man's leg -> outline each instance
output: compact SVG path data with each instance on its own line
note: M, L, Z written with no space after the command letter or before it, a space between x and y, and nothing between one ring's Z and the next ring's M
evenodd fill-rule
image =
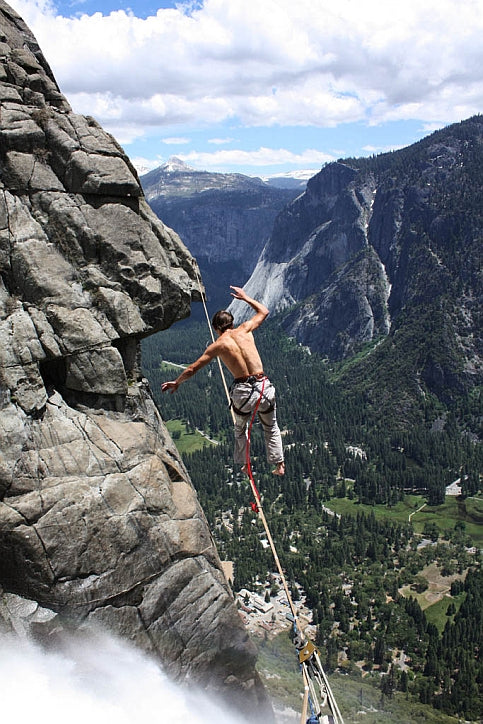
M246 415L240 415L235 412L234 441L234 459L235 465L240 465L243 471L247 473L246 466L246 457L247 435L247 426L250 419L250 414Z
M247 473L246 464L247 429L257 398L253 391L252 385L245 383L239 383L231 387L230 393L235 419L234 436L234 464L242 466L243 472ZM237 410L242 410L242 412L237 412Z
M275 465L273 473L277 475L283 475L285 472L284 458L281 435L276 416L276 406L272 409L266 412L259 412L259 418L261 422L264 434L268 462Z

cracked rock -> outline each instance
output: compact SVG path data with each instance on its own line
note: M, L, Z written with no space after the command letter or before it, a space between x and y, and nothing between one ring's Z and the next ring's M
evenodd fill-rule
M62 626L81 627L93 622L131 640L158 658L172 675L198 683L225 696L251 722L273 722L272 711L255 669L256 653L239 616L197 494L140 373L140 338L164 329L189 314L191 302L199 299L197 265L177 235L156 217L144 199L135 170L120 145L94 121L73 113L29 29L11 7L0 0L0 588L0 628L20 633L43 629L46 639Z

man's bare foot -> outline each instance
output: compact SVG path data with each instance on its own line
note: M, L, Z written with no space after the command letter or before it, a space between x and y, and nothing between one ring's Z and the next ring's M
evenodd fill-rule
M242 466L241 470L245 475L249 475L248 468L248 467L246 464Z
M272 474L281 476L285 474L285 466L284 461L282 461L277 464L277 466L272 470Z

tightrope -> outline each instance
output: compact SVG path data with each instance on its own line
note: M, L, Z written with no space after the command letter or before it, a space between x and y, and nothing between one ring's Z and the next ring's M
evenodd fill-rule
M341 714L332 692L326 675L323 669L317 649L310 641L306 642L300 629L296 610L263 509L261 496L254 481L251 464L250 451L251 430L263 396L265 381L264 377L258 400L252 414L247 433L246 452L246 470L255 501L252 505L253 511L257 513L263 525L281 581L293 619L294 642L299 652L299 660L304 682L304 696L300 724L309 724L320 721L321 709L312 679L316 679L324 698L323 706L327 702L331 711L334 724L344 724ZM236 417L232 406L228 388L220 359L217 357L219 369L232 418L235 425ZM206 318L213 342L215 341L200 278L197 272L196 273ZM310 704L311 716L306 720L307 708Z

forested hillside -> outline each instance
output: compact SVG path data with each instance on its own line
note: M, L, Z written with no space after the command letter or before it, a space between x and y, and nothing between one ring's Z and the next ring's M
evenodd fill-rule
M398 414L381 416L363 389L348 389L339 383L346 363L330 364L282 335L276 322L268 323L256 333L264 364L277 388L288 474L282 480L271 475L264 458L263 440L256 424L252 444L253 467L279 553L295 595L301 585L318 627L317 638L327 669L369 670L386 698L399 689L448 713L475 719L481 714L476 682L481 681L476 642L481 630L481 602L478 595L479 559L471 545L481 545L478 529L482 513L476 496L480 485L481 449L472 430L479 410L476 396L466 396L444 406L430 397L421 397L418 424L402 425ZM235 562L235 588L265 586L273 569L270 551L263 547L250 505L252 497L246 478L233 468L231 420L216 363L206 368L172 395L160 395L160 382L178 375L179 371L161 362L184 364L193 360L211 339L206 326L185 322L144 342L143 366L164 419L183 419L189 432L198 428L219 442L184 456L223 558ZM418 601L418 592L428 587L426 573L431 567L447 578L451 594L444 599L443 622L429 608L426 616ZM457 479L462 480L462 496L457 503L457 520L438 515L445 500L445 486ZM423 527L408 522L409 513L424 505L429 512ZM406 662L401 669L396 663L402 653ZM329 514L340 506L341 516Z
M478 490L482 459L481 446L476 435L481 407L479 393L464 396L445 406L430 396L420 398L419 424L404 424L398 413L381 415L379 406L372 403L363 389L340 384L340 374L349 375L346 363L335 365L312 354L281 334L275 322L266 324L257 337L266 369L276 385L280 404L280 420L291 468L299 476L316 476L320 500L326 499L338 476L355 479L353 493L364 503L394 504L409 492L423 493L431 505L444 501L445 487L457 478L461 478L464 495L472 495ZM216 437L222 434L230 420L226 407L226 401L216 365L212 365L180 388L175 396L160 396L159 385L172 371L163 376L159 366L162 359L183 365L195 359L212 339L205 324L184 323L143 342L143 364L164 419L180 418ZM361 447L363 455L355 454L351 447ZM259 452L255 437L254 454ZM381 395L386 394L381 380Z

